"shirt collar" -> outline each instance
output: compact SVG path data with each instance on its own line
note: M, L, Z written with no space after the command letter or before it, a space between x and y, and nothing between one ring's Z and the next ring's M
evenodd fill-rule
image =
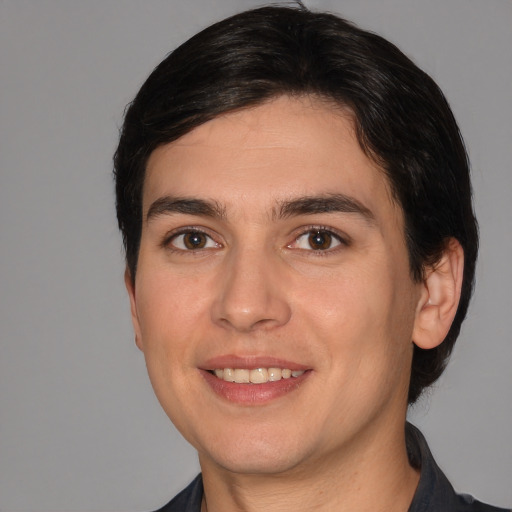
M406 425L406 445L410 463L414 467L421 470L420 478L418 486L412 502L409 508L409 512L423 512L435 510L437 512L448 512L453 511L457 500L457 496L452 486L435 461L424 437L418 429L408 422Z

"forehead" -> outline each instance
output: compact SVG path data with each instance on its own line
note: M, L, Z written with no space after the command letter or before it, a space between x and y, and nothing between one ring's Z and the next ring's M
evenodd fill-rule
M352 197L373 210L396 209L385 173L363 152L356 138L353 117L350 111L313 97L280 97L261 105L222 115L196 128L179 139L156 149L150 156L147 167L143 203L145 213L152 202L162 196L208 197L225 205L228 209L260 207L264 204L269 208L277 202L301 196L339 193Z

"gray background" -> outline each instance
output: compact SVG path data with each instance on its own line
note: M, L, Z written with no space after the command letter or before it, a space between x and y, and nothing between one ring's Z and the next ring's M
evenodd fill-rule
M156 508L186 484L198 469L193 450L180 439L152 395L142 356L134 345L123 283L123 258L114 215L111 160L124 107L152 69L169 50L207 24L239 10L262 4L254 1L90 0L0 0L1 125L0 130L0 292L0 510L5 511L135 511ZM477 212L481 226L482 245L476 296L449 369L438 386L411 413L412 420L423 429L440 464L457 488L500 505L512 505L512 385L511 242L512 86L512 3L506 0L365 0L315 1L305 1L309 7L333 10L391 39L433 76L444 90L461 125L472 159Z

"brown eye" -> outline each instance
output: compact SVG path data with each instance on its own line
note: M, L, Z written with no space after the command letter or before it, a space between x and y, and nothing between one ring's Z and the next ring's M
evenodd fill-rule
M332 238L333 238L331 234L325 231L316 231L310 233L308 237L308 242L310 246L313 250L326 250L331 248L332 242Z
M183 242L186 248L191 250L196 249L200 249L205 247L207 240L206 234L199 232L191 232L183 235Z
M204 249L215 248L219 246L210 236L200 231L188 231L175 235L172 239L170 243L174 248L185 251L191 251Z
M311 229L298 236L292 244L287 247L298 249L312 251L327 251L335 248L345 242L337 235L328 230L322 229Z

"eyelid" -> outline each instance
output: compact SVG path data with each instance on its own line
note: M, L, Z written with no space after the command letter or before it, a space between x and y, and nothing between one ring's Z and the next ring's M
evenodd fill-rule
M215 243L217 247L221 247L224 245L218 241L216 237L207 229L192 225L188 226L183 226L172 230L166 233L160 245L164 248L173 251L183 253L190 253L197 252L203 250L212 249L210 248L199 248L195 250L189 249L191 250L182 249L172 246L172 241L176 238L182 235L193 232L199 233L203 234L209 238Z
M217 248L221 248L225 245L219 241L220 236L215 236L209 229L195 225L189 225L176 228L169 231L165 234L160 244L162 248L182 253L191 253L212 248L192 250L187 250L173 247L171 241L181 235L193 232L201 233L210 238L216 244ZM351 238L347 235L331 226L317 225L308 225L296 229L292 235L294 240L285 247L290 248L301 237L316 231L319 232L327 233L335 238L341 246L347 246L351 245ZM313 252L319 255L335 251L340 246L336 245L335 247L323 250L303 250L307 252Z
M340 246L347 246L351 245L351 238L344 233L330 226L318 225L311 225L307 226L304 226L296 230L293 236L293 241L286 246L289 248L301 237L309 234L313 232L319 232L326 233L332 236L338 241ZM336 251L339 246L338 246L324 250L316 250L312 249L310 250L302 249L305 251L314 253L318 255Z

